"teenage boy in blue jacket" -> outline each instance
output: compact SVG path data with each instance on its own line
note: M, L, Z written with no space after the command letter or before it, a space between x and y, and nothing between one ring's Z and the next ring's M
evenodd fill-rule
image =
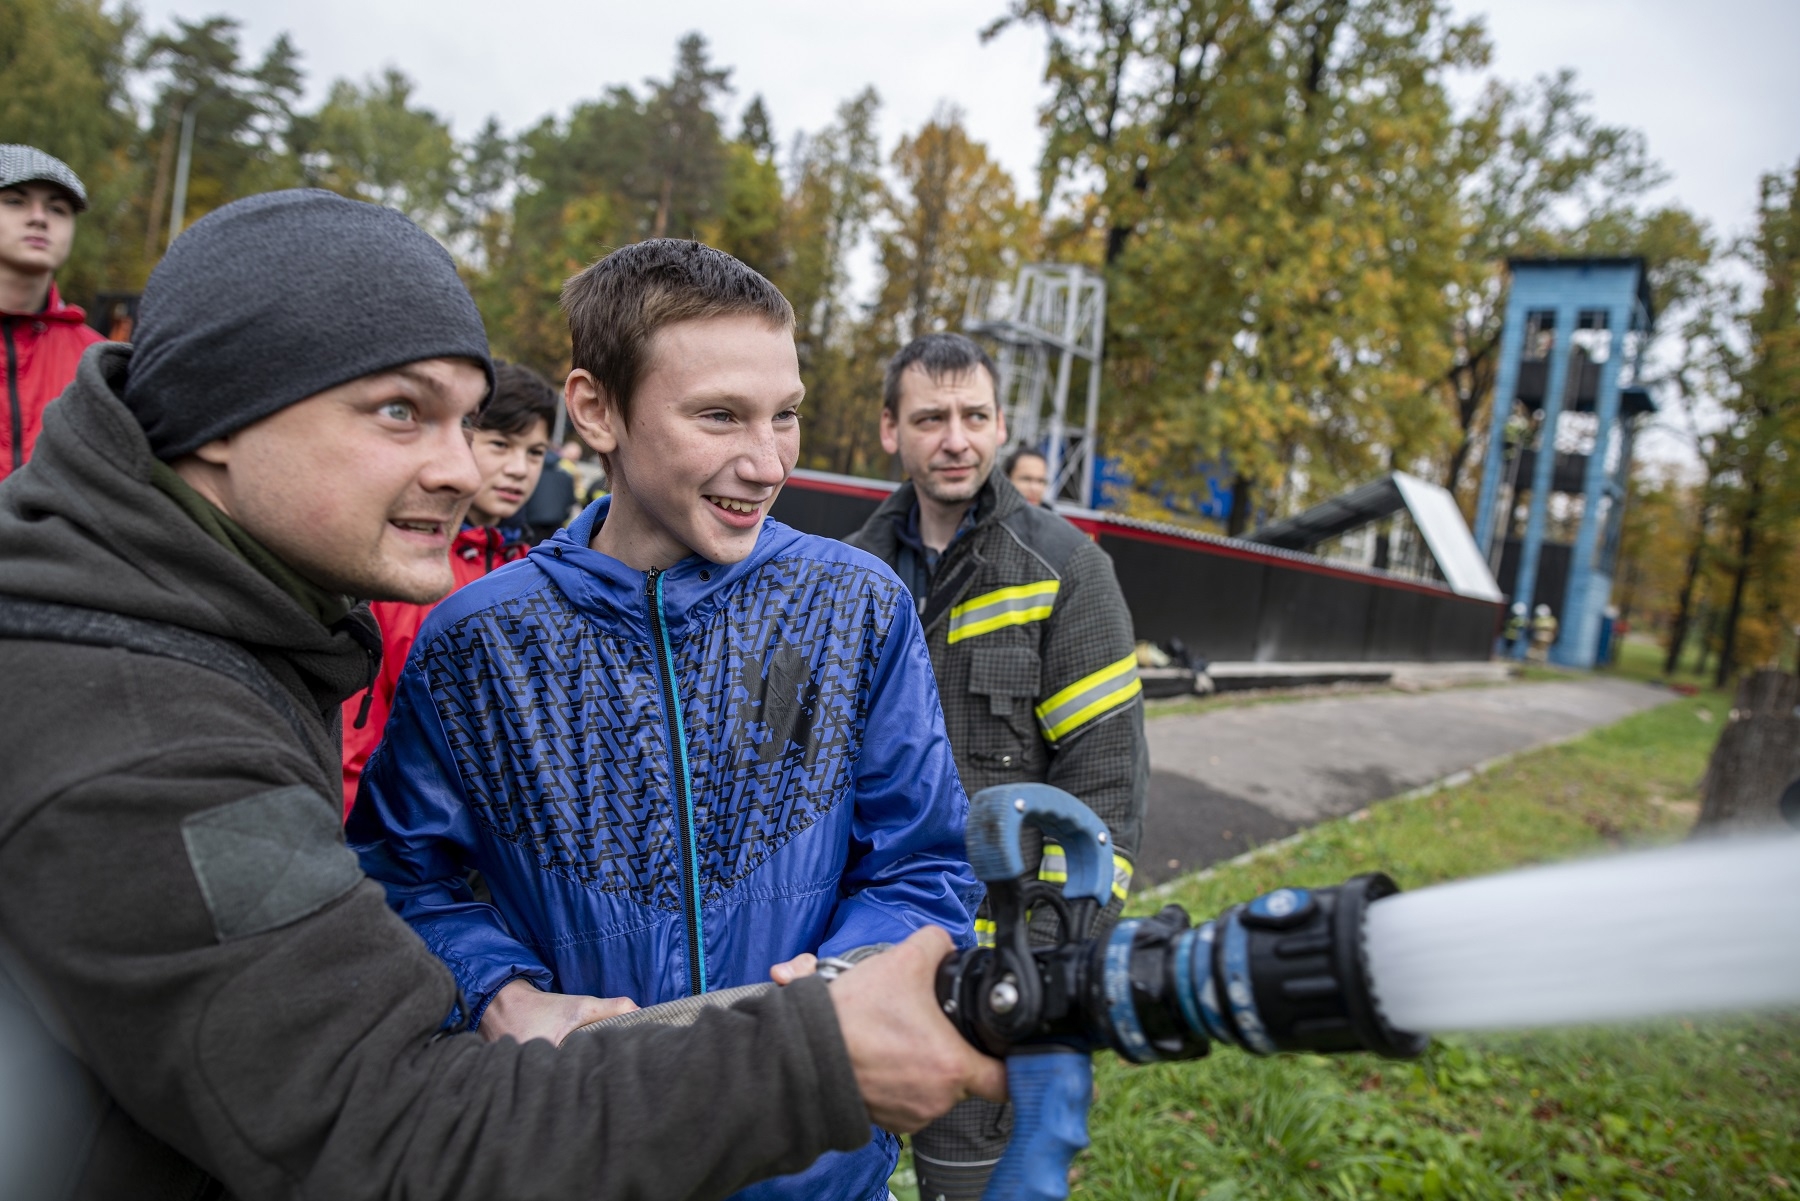
M576 429L604 457L614 491L529 555L452 595L427 620L402 675L383 743L370 760L347 832L367 872L456 976L482 1034L558 1040L574 1026L626 1007L811 971L815 958L891 941L934 923L968 945L977 887L962 850L966 811L921 630L905 589L878 559L836 541L798 533L765 517L798 457L800 384L790 305L768 281L730 256L690 241L651 240L616 251L569 281L563 295L574 351L564 394ZM862 1151L827 1154L805 1173L755 1185L740 1197L884 1199L898 1144L879 1130ZM478 868L493 901L472 895L469 871Z

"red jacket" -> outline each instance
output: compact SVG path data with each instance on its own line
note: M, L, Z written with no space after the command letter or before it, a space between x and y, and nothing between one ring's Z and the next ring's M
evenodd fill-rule
M343 705L343 805L346 818L355 799L363 767L381 740L401 672L422 624L437 602L427 604L381 601L370 605L382 632L383 650L379 674L369 690L350 697ZM455 539L449 555L455 581L452 591L479 579L498 566L524 557L530 546L494 527L464 526ZM356 723L366 701L368 708L360 729Z
M85 325L86 315L81 307L65 304L52 283L43 311L23 314L0 310L0 342L4 345L7 409L0 416L0 480L28 460L41 427L43 410L73 380L80 357L87 346L105 339Z

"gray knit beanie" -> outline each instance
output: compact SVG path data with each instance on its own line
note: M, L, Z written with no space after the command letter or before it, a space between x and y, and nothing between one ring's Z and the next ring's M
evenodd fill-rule
M258 195L225 206L206 216L178 237L152 273L142 296L124 400L145 430L154 455L169 461L314 394L363 376L424 359L461 356L482 363L492 387L493 371L481 318L447 251L401 213L320 190L287 190Z

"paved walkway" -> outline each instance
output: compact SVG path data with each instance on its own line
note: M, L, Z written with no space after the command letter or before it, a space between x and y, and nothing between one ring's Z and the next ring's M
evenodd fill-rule
M1220 709L1195 715L1150 717L1147 728L1153 772L1138 880L1147 885L1214 863L1307 826L1410 790L1502 754L1521 751L1612 722L1672 698L1667 691L1632 682L1599 678L1405 694L1358 695Z

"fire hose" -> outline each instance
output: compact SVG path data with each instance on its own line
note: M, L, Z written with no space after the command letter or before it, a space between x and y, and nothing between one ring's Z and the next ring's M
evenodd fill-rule
M1194 926L1185 910L1170 905L1151 917L1122 919L1097 936L1092 927L1112 888L1112 858L1106 826L1074 796L1045 784L987 788L972 800L966 834L969 861L986 887L995 924L995 945L955 951L938 968L935 988L942 1010L969 1043L1006 1061L1014 1134L983 1193L985 1201L1062 1201L1073 1156L1086 1146L1093 1052L1109 1050L1136 1064L1200 1058L1216 1043L1256 1054L1369 1052L1401 1060L1422 1054L1428 1038L1390 1023L1387 1014L1404 1013L1422 1030L1450 1030L1800 1003L1800 837L1677 849L1454 883L1403 896L1390 878L1375 872L1326 888L1281 887ZM690 1023L707 1008L735 1004L775 986L754 985L680 999L594 1024ZM1020 834L1029 824L1063 847L1068 873L1060 888L1026 873ZM1035 946L1028 932L1033 911L1056 914L1055 943ZM829 979L874 947L819 965ZM1694 971L1672 972L1670 948L1684 946Z

